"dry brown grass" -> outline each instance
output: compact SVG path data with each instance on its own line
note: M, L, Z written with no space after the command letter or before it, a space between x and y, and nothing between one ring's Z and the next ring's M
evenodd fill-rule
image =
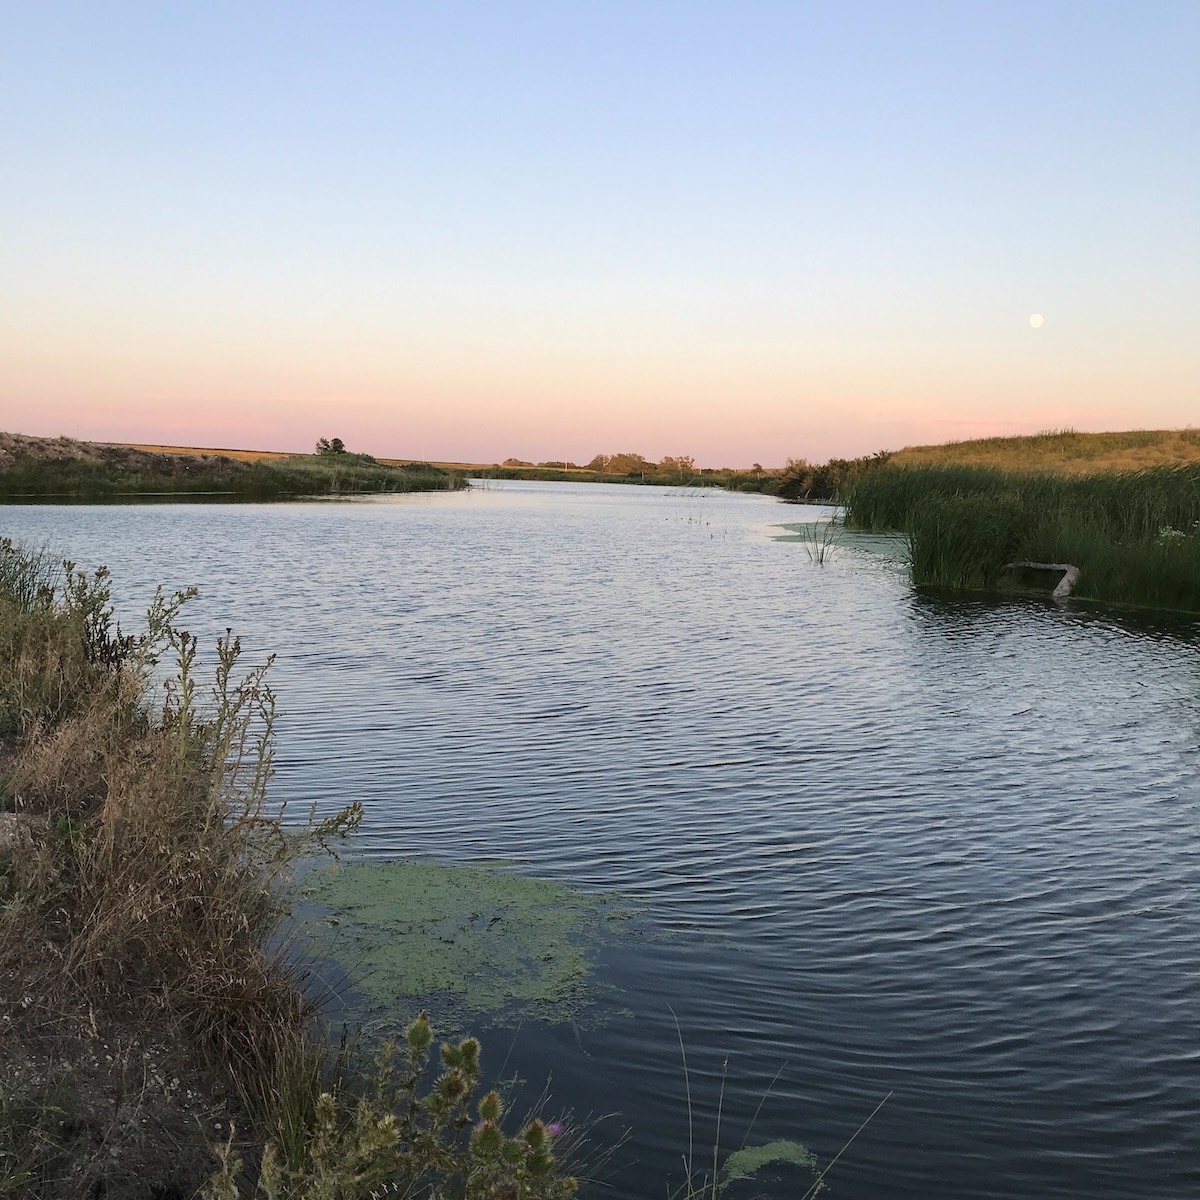
M237 639L222 639L214 682L204 687L196 677L196 642L175 626L185 595L155 602L142 638L123 636L112 620L106 576L68 572L62 589L0 587L0 801L19 831L0 860L0 1138L18 1136L25 1150L21 1175L0 1152L0 1195L76 1196L115 1186L121 1195L161 1194L136 1184L125 1169L135 1158L161 1184L185 1160L191 1173L212 1169L212 1125L197 1124L197 1117L271 1105L263 1089L279 1057L295 1053L311 1013L291 961L272 935L287 906L286 875L299 854L357 817L353 809L302 834L290 833L265 803L272 753L273 699L262 668L241 674ZM161 694L151 685L154 663L164 652L175 659L175 677ZM81 1143L54 1133L65 1103L86 1134ZM0 541L0 581L19 573L20 550ZM135 1079L147 1053L161 1066ZM37 1189L25 1177L40 1158ZM101 1128L94 1115L111 1107L111 1119Z
M1079 475L1138 471L1163 466L1177 466L1200 461L1200 429L1177 430L1143 430L1103 433L1080 433L1072 430L1050 431L1029 436L988 438L938 445L907 447L892 456L892 466L936 465L987 466L1011 472L1031 472Z
M287 967L263 950L282 908L274 886L295 852L292 840L265 807L273 703L260 671L235 679L239 647L234 639L221 642L218 680L209 705L200 706L193 676L196 642L170 625L178 605L162 604L152 622L176 654L179 674L159 713L153 712L144 669L155 651L153 640L134 644L107 624L107 590L75 575L66 608L43 604L26 614L7 604L0 618L11 653L4 677L8 728L16 744L7 782L12 808L45 832L31 852L14 856L5 875L8 902L0 922L0 962L26 995L73 995L107 1011L152 1003L231 1059L251 1063L264 1052L257 1044L265 1030L298 1028L306 1015Z

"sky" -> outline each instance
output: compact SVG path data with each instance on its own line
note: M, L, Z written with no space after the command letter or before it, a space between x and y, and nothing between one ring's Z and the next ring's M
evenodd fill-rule
M321 435L380 456L456 461L589 459L598 452L693 456L706 467L858 455L898 446L1054 429L1178 428L1200 422L1200 5L1193 0L813 0L302 3L0 1L0 429L43 436L307 451Z

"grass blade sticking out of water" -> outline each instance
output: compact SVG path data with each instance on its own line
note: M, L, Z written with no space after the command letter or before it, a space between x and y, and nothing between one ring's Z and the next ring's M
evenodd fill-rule
M824 1185L825 1178L851 1145L893 1095L893 1091L889 1091L846 1142L830 1162L826 1168L818 1173L817 1177L810 1189L802 1196L800 1200L809 1200L819 1192Z
M667 1005L674 1021L680 1046L683 1065L688 1123L688 1149L685 1165L686 1176L690 1183L692 1177L692 1171L694 1144L693 1111L690 1083L690 1076L688 1070L685 1046L679 1021L674 1009Z
M788 1140L779 1140L759 1145L747 1144L767 1098L784 1070L782 1066L760 1101L739 1148L721 1160L721 1139L725 1089L728 1076L728 1057L723 1061L717 1107L710 1169L699 1178L694 1170L694 1115L686 1048L678 1018L673 1008L667 1005L676 1027L683 1066L688 1125L688 1148L683 1160L685 1177L682 1185L670 1193L671 1200L717 1200L729 1185L751 1177L759 1170L769 1165L787 1164L815 1172L816 1157L799 1143Z

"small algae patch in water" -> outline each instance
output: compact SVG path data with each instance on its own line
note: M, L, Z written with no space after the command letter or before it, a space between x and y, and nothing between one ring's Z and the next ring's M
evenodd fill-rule
M850 529L838 523L831 539L833 547L865 551L895 559L904 559L907 554L907 541L905 535L882 532ZM772 527L785 532L771 534L772 540L779 542L812 543L815 535L818 544L824 535L824 528L828 523L825 518L813 518L812 520L782 524Z
M781 1140L761 1145L743 1148L729 1155L725 1162L723 1170L723 1184L748 1178L767 1165L791 1164L808 1170L815 1170L816 1164L815 1156L803 1146L793 1141Z
M322 872L312 884L308 898L326 912L325 920L338 929L334 955L348 966L373 1015L394 1014L404 1020L416 1008L429 1007L443 1026L468 1015L512 1013L557 1024L576 1020L587 1001L590 954L611 922L628 916L610 896L584 895L556 882L534 879L485 867L411 862L349 864Z

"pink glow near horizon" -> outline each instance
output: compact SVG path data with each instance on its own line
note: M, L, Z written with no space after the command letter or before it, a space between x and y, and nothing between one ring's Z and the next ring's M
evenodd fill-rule
M85 372L77 383L65 369L54 387L46 385L59 372L47 363L29 383L33 398L6 396L0 415L0 429L43 436L68 436L91 440L308 451L319 436L339 436L351 447L380 456L495 463L509 457L532 461L586 461L599 452L636 451L655 461L665 455L690 454L703 466L782 465L790 456L820 461L915 445L1070 427L1082 430L1183 427L1191 415L1183 405L1128 403L1117 389L1094 380L1088 400L1071 404L1044 394L1067 388L1032 387L1028 380L973 381L979 398L967 405L912 384L897 397L847 389L845 379L814 380L806 394L790 401L787 386L754 379L758 394L742 398L731 384L687 379L683 399L666 387L663 399L637 380L605 379L584 390L553 379L540 395L528 378L514 386L469 379L452 387L460 373L451 362L445 372L449 385L422 379L407 387L335 390L305 385L301 377L282 387L261 367L251 386L239 386L240 370L223 379L196 370L188 386L171 386L169 368L159 368L144 382L136 369ZM630 400L604 403L604 389Z

